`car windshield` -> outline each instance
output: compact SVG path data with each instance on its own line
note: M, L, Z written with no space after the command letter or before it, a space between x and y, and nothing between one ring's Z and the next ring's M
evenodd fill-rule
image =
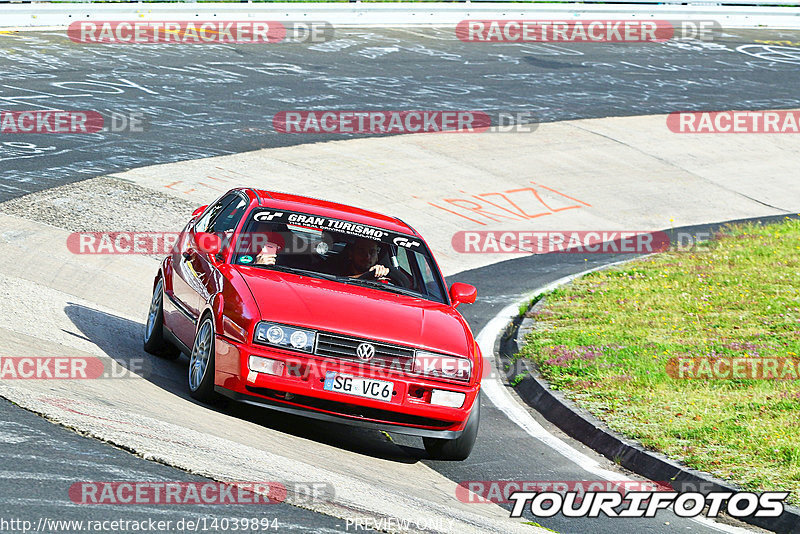
M237 241L233 262L240 265L254 266L328 279L347 284L367 286L386 291L445 302L444 284L427 248L420 238L350 221L296 212L256 209L249 214Z

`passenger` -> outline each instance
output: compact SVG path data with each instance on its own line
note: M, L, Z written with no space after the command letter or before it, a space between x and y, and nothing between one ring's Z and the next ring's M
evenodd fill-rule
M273 243L267 243L262 247L261 251L257 254L255 259L254 264L267 265L275 265L277 256L278 246Z
M275 265L277 261L277 255L279 251L285 248L285 243L290 234L288 227L284 224L276 225L269 223L263 224L252 227L250 238L251 246L256 246L261 243L265 243L257 253L253 263L264 265Z
M299 238L290 231L286 225L282 225L275 231L263 233L258 240L253 242L265 243L258 252L253 263L260 265L277 265L285 267L316 271L319 270L322 259L317 251L316 255L311 253L313 242Z

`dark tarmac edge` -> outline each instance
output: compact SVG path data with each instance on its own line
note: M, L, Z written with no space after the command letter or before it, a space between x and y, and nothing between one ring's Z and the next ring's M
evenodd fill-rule
M527 361L521 360L514 365L511 360L524 343L522 339L534 320L520 315L501 334L496 344L500 377L505 376L504 385L512 387L522 400L548 420L570 436L623 467L652 481L670 481L679 492L682 486L702 488L701 492L718 491L738 492L743 490L708 473L692 469L673 460L662 454L648 450L637 442L630 440L611 430L601 421L556 390L550 389L549 385ZM779 518L749 516L738 520L781 534L800 534L800 508L785 505L784 512ZM719 223L681 227L667 230L674 245L675 232L715 232L727 224L748 222L762 224L776 223L786 219L800 219L799 214L739 219ZM518 374L520 364L529 372L515 387L510 385L510 381ZM545 299L539 299L528 307L526 311L542 305Z
M64 456L64 446L69 451L67 460L88 456L98 465L87 467L79 461L72 467L58 467L57 472L69 477L75 472L74 482L82 481L81 474L102 471L96 480L119 479L121 470L125 472L122 478L126 481L135 481L134 476L150 482L175 481L204 483L214 481L225 483L232 482L188 470L165 462L156 458L146 457L122 444L98 438L70 425L53 420L45 414L27 408L0 395L0 423L22 425L38 436L48 436L35 451L28 450L26 444L4 444L4 454L24 451L31 457L27 460L36 463L44 456ZM171 520L172 525L162 532L186 532L174 527L179 518L201 515L209 520L236 517L264 519L278 522L265 530L281 532L289 530L302 533L319 532L346 532L345 519L317 511L297 503L284 502L273 505L266 509L250 509L248 504L213 506L188 505L179 509L166 509L163 504L150 507L162 513L157 519ZM92 510L79 508L59 512L64 521L109 521L116 520L141 521L148 510L120 510L113 508ZM47 502L59 504L67 491L57 482L43 486L31 486L32 494L41 501L39 505L19 504L12 512L18 517L35 510L37 506L54 508ZM0 486L0 517L7 519L10 512L4 498L9 486ZM80 528L66 527L61 530L51 530L47 532L68 534L85 530L86 524ZM44 468L31 473L31 480L18 482L23 484L37 481L37 473L49 471ZM37 512L32 515L48 518L54 514L50 512ZM366 527L358 531L380 532ZM218 532L223 531L209 528L205 532ZM119 529L120 533L139 531ZM14 468L21 469L18 462ZM76 516L74 510L80 511Z

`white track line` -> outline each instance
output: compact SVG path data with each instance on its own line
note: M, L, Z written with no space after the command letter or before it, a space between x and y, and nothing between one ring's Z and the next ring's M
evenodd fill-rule
M483 380L482 389L495 406L528 434L546 445L586 471L603 479L611 481L634 480L624 475L604 469L597 461L582 453L549 432L530 415L525 407L521 406L511 395L501 381L494 365L494 346L496 338L512 319L518 315L519 306L528 302L536 296L554 289L586 274L630 261L624 260L584 271L558 279L527 294L515 302L502 309L480 332L476 338L485 360L485 365L492 365L492 372ZM743 528L722 524L705 517L699 516L691 519L708 527L723 532L734 534L750 533L751 531Z

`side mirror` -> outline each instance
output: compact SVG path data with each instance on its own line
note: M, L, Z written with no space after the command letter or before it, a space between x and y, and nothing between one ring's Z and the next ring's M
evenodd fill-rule
M199 207L193 211L192 216L193 219L203 213L208 206L206 205L202 205L204 206Z
M455 308L462 303L470 304L475 302L477 295L477 289L473 286L468 284L456 282L451 285L449 291L450 298Z
M197 232L195 235L195 240L200 251L211 255L219 254L222 248L222 242L219 236L213 233Z

